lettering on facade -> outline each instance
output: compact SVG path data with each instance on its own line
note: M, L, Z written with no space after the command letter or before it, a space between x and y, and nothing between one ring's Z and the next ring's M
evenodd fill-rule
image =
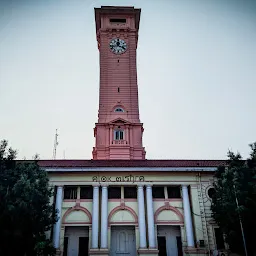
M145 180L144 176L137 176L130 175L126 176L120 176L116 177L106 176L93 176L92 179L93 182L133 182L131 183L138 182L144 182Z

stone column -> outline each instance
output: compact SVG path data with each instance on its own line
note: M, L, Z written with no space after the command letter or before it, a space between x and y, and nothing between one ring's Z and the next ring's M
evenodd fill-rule
M154 217L153 201L152 194L152 185L146 185L146 190L147 208L148 226L148 232L149 248L156 248L155 230Z
M145 215L145 210L144 206L145 206L144 200L144 196L143 185L138 185L138 191L137 195L138 201L138 215L139 235L140 239L139 240L139 248L146 248L147 244L146 243L146 232Z
M102 193L101 210L101 249L107 249L108 247L108 187L105 185L103 185L102 188Z
M99 226L99 185L94 185L93 188L93 201L92 218L92 244L91 248L94 249L98 249L98 244Z
M182 185L182 186L183 206L184 210L185 226L187 239L187 245L190 247L194 247L194 236L193 231L191 214L190 203L188 193L188 186L184 185Z
M54 226L53 239L53 245L57 250L60 246L60 238L61 224L61 220L62 214L61 216L62 208L62 204L63 188L62 186L58 186L57 189L56 197L55 208L57 210L57 214L58 220L55 224Z

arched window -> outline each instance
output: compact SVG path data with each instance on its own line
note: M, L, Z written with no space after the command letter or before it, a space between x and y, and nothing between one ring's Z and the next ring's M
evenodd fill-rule
M124 138L124 131L123 130L117 129L118 130L114 130L114 140L123 140Z
M124 112L124 109L120 107L116 107L118 108L115 108L114 112Z

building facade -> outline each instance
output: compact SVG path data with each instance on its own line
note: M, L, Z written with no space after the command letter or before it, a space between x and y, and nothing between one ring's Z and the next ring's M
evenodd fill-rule
M103 7L95 9L96 34L100 58L100 80L98 121L94 127L95 145L92 154L93 160L41 160L38 164L49 172L50 183L55 189L55 195L52 201L58 211L59 218L52 233L53 243L60 255L67 256L103 255L118 256L153 255L168 256L195 255L210 255L216 249L225 249L223 238L212 218L210 209L213 190L213 175L218 166L226 164L221 160L146 160L146 151L142 144L143 126L140 120L139 114L136 55L141 10L130 7Z

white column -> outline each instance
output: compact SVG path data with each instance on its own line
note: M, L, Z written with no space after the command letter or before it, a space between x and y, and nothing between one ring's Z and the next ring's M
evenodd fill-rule
M148 226L148 232L149 248L155 248L156 246L155 232L154 217L153 201L152 194L152 185L146 185L146 190L147 208Z
M191 212L189 199L188 192L188 186L184 185L182 187L183 202L184 214L185 221L185 225L187 240L187 245L190 247L194 247L194 239L192 223Z
M139 241L140 246L138 247L142 248L146 248L147 244L146 243L146 232L145 215L145 209L144 196L143 185L138 185L138 191L137 195L138 201L138 217L139 231L140 243Z
M93 201L92 218L92 249L96 249L98 248L98 244L99 226L99 187L98 185L94 185L93 188Z
M107 249L108 247L108 187L106 186L102 186L102 194L101 211L101 248L103 249Z
M57 188L56 199L55 206L55 210L57 210L57 215L58 219L54 226L53 239L53 245L55 248L59 248L60 246L60 238L61 224L61 220L62 202L63 188L62 186L58 186Z

